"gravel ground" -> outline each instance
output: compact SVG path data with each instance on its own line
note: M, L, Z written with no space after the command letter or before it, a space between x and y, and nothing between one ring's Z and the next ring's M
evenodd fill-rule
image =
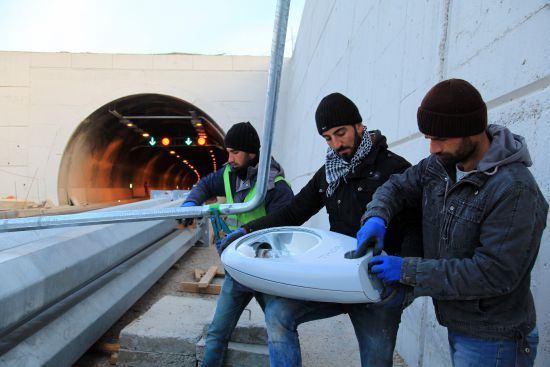
M328 319L315 321L300 325L299 329L304 367L313 366L317 367L341 365L346 366L360 366L357 343L350 320L345 314ZM207 270L210 266L219 264L219 257L213 247L193 247L179 260L169 270L135 305L131 307L107 333L98 342L103 342L117 339L120 332L125 326L145 312L157 301L165 295L182 295L178 288L181 281L195 281L193 272L195 268ZM93 347L74 364L75 367L109 367L109 354L99 352ZM408 367L397 353L394 357L394 367ZM186 296L194 296L204 298L214 298L218 296L185 293ZM214 283L221 283L222 278L215 278Z

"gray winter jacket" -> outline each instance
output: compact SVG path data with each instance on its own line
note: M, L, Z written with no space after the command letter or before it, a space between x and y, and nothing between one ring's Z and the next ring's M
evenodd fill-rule
M490 148L479 163L475 172L468 175L458 182L454 182L454 167L444 167L435 156L430 156L401 174L393 176L377 190L367 208L366 217L379 216L388 221L404 207L422 207L423 258L404 258L400 282L414 287L413 296L432 296L438 321L451 330L479 337L516 339L528 333L536 324L535 310L530 287L530 273L537 255L548 212L548 205L527 167L532 164L524 139L501 126L491 124L486 131L491 140Z

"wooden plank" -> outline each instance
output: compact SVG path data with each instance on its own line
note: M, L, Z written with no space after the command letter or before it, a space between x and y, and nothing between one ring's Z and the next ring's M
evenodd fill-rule
M116 352L118 352L120 348L120 344L117 342L113 343L107 342L103 342L105 343L100 343L98 346L98 350L109 353Z
M198 283L198 287L201 288L205 288L209 286L215 276L215 275L217 271L217 266L211 266L208 270L203 276Z
M195 269L194 270L194 278L197 282L198 281L204 276L206 272L202 269L197 269L199 268Z
M205 288L199 288L197 282L182 282L180 286L180 290L186 292L194 293L213 294L220 294L222 286L219 284L211 284L209 285Z
M194 269L194 277L195 281L199 282L204 275L205 275L206 271L202 269L198 268ZM224 277L225 275L225 268L224 270L223 266L218 266L215 275L215 277Z
M119 345L118 339L111 339L107 340L101 340L97 342L93 345L92 349L99 352L106 353L118 352L120 348L120 343Z

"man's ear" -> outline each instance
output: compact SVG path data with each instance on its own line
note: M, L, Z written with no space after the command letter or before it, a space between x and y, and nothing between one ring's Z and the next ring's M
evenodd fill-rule
M361 137L364 132L364 125L361 123L357 123L356 125L355 123L355 128L358 133Z

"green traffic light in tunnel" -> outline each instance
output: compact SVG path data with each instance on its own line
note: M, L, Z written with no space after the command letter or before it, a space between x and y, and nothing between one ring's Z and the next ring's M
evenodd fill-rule
M189 146L190 145L191 145L193 141L191 141L193 140L189 137L188 136L184 142L185 144Z
M155 146L157 142L155 138L153 137L152 136L148 142L150 146Z

